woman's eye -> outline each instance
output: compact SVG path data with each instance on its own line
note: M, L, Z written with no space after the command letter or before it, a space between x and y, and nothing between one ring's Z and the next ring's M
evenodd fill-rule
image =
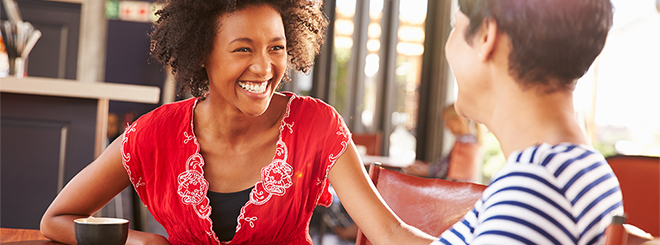
M239 48L235 50L233 51L235 52L250 52L250 49L248 48Z
M283 50L286 48L284 46L280 46L278 45L279 46L275 46L271 49L274 50Z

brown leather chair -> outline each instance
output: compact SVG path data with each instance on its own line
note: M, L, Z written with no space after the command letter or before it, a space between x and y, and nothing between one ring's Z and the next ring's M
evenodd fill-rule
M382 156L382 133L355 133L352 135L352 139L355 145L364 145L367 149L366 154L374 156Z
M468 182L458 182L436 179L420 178L384 168L376 164L371 164L369 171L370 178L387 204L397 216L407 223L433 236L438 236L443 232L461 219L473 206L480 197L487 186ZM359 229L356 241L356 245L371 244Z
M633 225L629 224L625 224L625 216L614 216L612 223L608 227L605 232L604 245L640 245L652 240L655 239L653 236L646 232Z
M606 159L619 181L623 197L624 210L627 215L627 223L634 225L656 237L660 235L660 157L638 156L621 156L613 156Z

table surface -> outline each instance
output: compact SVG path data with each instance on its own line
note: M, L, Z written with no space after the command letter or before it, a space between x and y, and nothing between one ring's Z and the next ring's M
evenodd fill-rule
M362 155L361 158L363 162L364 165L370 165L371 163L375 163L377 162L381 164L381 165L385 167L396 168L404 168L408 167L414 163L414 161L412 162L406 162L402 161L399 159L386 156L378 156L366 155Z
M29 229L0 228L0 244L11 245L57 245L62 243L55 242L50 240L43 236L39 230ZM660 245L660 237L656 237L654 240L645 242L641 245Z
M4 244L29 245L51 245L62 244L50 240L43 236L39 230L31 229L22 229L4 228L0 228L0 244Z

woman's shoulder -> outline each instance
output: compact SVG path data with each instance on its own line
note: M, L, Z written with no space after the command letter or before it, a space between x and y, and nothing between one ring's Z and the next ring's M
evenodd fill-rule
M508 162L516 163L529 164L544 166L550 166L558 164L561 165L568 161L573 162L579 160L596 161L600 161L604 159L602 155L598 151L591 147L586 145L570 143L564 143L554 144L543 143L528 147L522 150L516 151L510 154L508 158Z
M141 132L151 131L162 132L174 132L176 128L186 127L191 118L197 99L193 98L162 105L151 111L141 116L130 125L132 127ZM143 135L143 133L139 133L138 134Z
M341 115L331 106L319 99L307 96L300 96L290 93L282 93L290 98L283 120L283 125L290 125L296 129L298 137L327 137L333 135L329 138L351 135Z
M571 180L575 181L576 178L592 181L611 171L603 156L597 150L585 145L569 143L552 144L542 143L522 150L513 152L508 158L504 167L493 177L493 181L503 178L514 176L524 176L541 180L547 183L553 183L559 186L563 186L567 185L566 180Z
M308 117L321 118L328 119L328 117L335 117L339 116L339 115L335 108L328 104L324 101L320 99L309 96L300 96L290 92L282 92L281 95L290 97L289 102L288 109L296 114Z
M145 114L141 116L138 120L143 121L151 121L170 120L179 117L183 117L191 115L195 105L197 98L191 98L175 102L164 104Z

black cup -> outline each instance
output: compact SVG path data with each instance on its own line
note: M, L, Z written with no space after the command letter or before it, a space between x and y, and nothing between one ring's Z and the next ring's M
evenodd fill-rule
M113 218L98 218L90 217L88 218L81 218L74 220L75 224L75 236L77 244L86 245L125 245L128 234L129 221L125 219Z

